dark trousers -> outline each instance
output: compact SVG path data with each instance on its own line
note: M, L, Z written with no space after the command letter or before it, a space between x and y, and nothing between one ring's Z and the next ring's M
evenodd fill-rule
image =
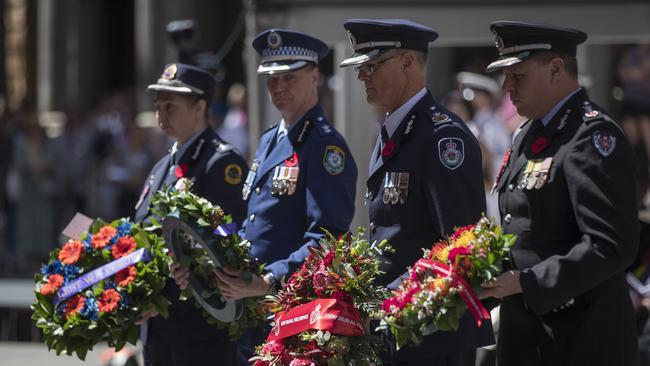
M195 366L202 365L229 366L234 365L232 343L228 342L215 343L214 341L205 341L188 344L172 344L149 339L146 344L143 353L145 366Z
M399 363L393 363L394 366L474 366L476 361L476 353L475 349L470 351L467 351L457 354L435 357L424 359L415 360L398 362Z

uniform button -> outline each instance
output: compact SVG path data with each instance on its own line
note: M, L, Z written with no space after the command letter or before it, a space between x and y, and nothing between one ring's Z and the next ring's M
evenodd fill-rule
M255 193L258 195L259 195L261 191L260 187L258 187L255 189Z
M513 185L515 184L509 184L508 189L509 191L513 191L515 186Z
M255 214L251 214L249 218L250 223L251 222L254 222L255 220Z
M511 214L506 214L504 218L504 222L505 224L509 224L512 220L512 218Z

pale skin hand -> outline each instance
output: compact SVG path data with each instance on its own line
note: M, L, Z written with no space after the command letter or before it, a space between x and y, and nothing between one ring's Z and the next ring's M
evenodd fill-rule
M521 293L522 289L520 283L520 271L511 270L493 279L492 281L481 284L483 291L478 295L480 300L490 297L501 298L516 294Z
M235 300L250 297L263 296L269 294L270 284L266 278L252 274L250 284L241 278L241 271L225 268L222 270L218 269L214 271L222 294L227 300Z

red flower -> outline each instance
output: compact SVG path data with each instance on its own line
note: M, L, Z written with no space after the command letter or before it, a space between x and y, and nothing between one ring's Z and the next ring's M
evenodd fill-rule
M268 366L269 364L268 362L258 359L258 361L257 359L253 365L254 366Z
M175 170L175 176L180 179L181 178L185 176L188 170L188 165L185 163L182 163L178 164Z
M74 240L75 241L70 241L65 244L59 253L58 258L62 263L67 264L73 264L77 262L84 250L83 244L81 242Z
M459 238L462 234L475 228L475 225L467 225L469 226L465 226L459 229L455 232L452 235L450 239L452 241L454 241Z
M332 278L327 270L319 270L313 274L312 279L315 294L320 297L324 295L324 292L332 281Z
M328 251L324 258L322 262L324 266L330 266L332 263L335 256L335 253L331 251Z
M107 289L98 299L98 307L100 311L107 313L111 313L117 310L121 297L119 293L113 289Z
M382 157L388 157L392 155L395 149L396 145L396 143L392 139L388 141L387 141L381 153Z
M285 160L285 166L288 167L295 167L299 162L299 157L297 153L295 152L293 152L293 154L290 158Z
M120 271L115 274L115 280L118 285L122 287L126 287L127 286L134 281L137 275L137 269L133 266L128 266L130 267L124 269Z
M458 247L450 250L448 255L448 259L450 262L454 262L457 256L460 255L466 255L470 254L470 250L468 248L464 247Z
M548 138L545 136L539 136L531 145L531 150L534 154L538 154L546 148L548 144Z
M311 366L315 365L314 363L311 359L303 357L296 357L290 362L289 366Z
M47 279L46 283L41 286L40 293L43 295L48 295L56 292L58 289L63 283L64 279L62 275L58 274L50 274Z
M352 297L345 291L343 290L337 290L331 294L331 297L335 299L350 303L354 302L353 301Z
M119 238L115 244L112 248L112 254L115 259L120 258L132 252L136 249L137 245L134 238L130 236L126 236Z
M66 318L81 311L85 304L86 299L82 294L78 294L66 301L65 305L64 314Z
M95 249L100 249L105 247L111 240L117 231L114 227L107 225L101 228L97 233L93 235L92 240L92 247Z
M268 342L263 345L263 352L264 354L275 355L279 355L285 350L285 346L281 340L273 340Z

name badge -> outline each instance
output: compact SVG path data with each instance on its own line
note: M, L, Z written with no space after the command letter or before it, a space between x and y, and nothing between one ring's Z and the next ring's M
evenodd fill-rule
M243 200L247 200L250 194L254 180L255 180L257 170L259 166L260 162L259 160L254 160L251 166L244 184L242 190L242 194Z
M409 173L386 172L384 183L382 200L384 204L390 204L394 205L398 204L404 204L408 196L408 190L410 177Z

